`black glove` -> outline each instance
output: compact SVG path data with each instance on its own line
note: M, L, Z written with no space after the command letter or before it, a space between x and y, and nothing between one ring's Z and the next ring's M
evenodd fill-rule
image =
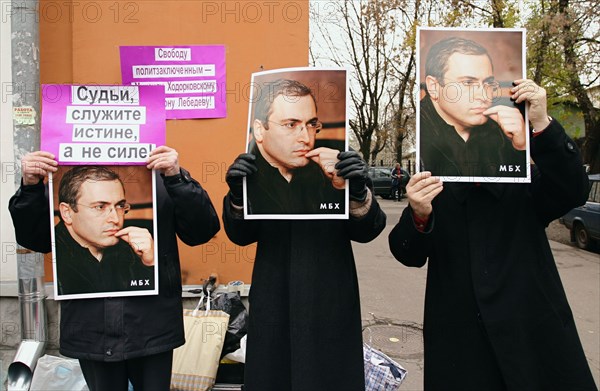
M247 153L239 155L233 163L228 169L225 179L230 189L230 198L233 203L237 205L242 205L243 201L243 178L254 174L258 170L255 162L256 158L253 154Z
M350 199L361 202L365 201L367 194L367 189L368 167L366 163L356 151L346 151L338 153L339 162L334 167L338 170L337 175L349 180L349 189Z

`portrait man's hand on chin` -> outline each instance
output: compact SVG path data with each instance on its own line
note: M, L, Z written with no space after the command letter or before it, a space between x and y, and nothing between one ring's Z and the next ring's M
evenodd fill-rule
M496 80L492 59L486 48L471 40L455 37L451 37L438 42L429 49L425 65L425 74L426 96L420 101L420 148L422 168L436 175L458 177L524 176L526 164L526 128L523 115L517 107L512 107L497 103L502 91L500 82Z
M323 126L318 116L317 102L312 90L301 82L287 79L281 79L268 83L268 91L261 93L255 105L252 123L252 144L248 153L255 157L255 161L244 160L256 168L246 173L235 170L229 178L233 178L240 174L247 177L248 193L248 209L251 214L319 214L341 212L344 199L345 180L336 175L335 165L338 161L339 150L323 147L315 148L316 139ZM336 209L323 209L323 205L331 205ZM232 193L234 200L237 192L234 186Z
M117 172L103 166L76 166L68 171L62 176L59 187L59 201L60 221L55 228L57 261L57 273L60 294L72 294L129 290L132 285L131 281L153 280L143 287L153 286L154 242L148 229L137 227L124 227L124 217L132 207L127 202L123 183Z

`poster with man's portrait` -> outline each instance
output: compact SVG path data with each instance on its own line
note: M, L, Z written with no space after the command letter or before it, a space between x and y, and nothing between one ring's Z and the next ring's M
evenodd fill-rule
M417 34L417 78L420 84L417 109L417 171L427 171L447 182L488 182L521 183L530 181L529 150L529 127L524 104L517 104L511 99L514 80L525 79L525 29L467 29L445 28L419 28Z
M54 292L56 300L69 299L126 296L153 295L158 294L158 268L155 190L155 176L144 166L60 165L57 172L49 177L49 186L52 226Z
M244 180L244 218L249 219L348 219L348 182L336 174L335 166L339 152L347 150L347 74L346 69L290 68L256 73L252 75L247 138L247 152L255 155L258 171Z

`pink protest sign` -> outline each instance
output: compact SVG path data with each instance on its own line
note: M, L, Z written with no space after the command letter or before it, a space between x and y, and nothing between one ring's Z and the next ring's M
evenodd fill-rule
M209 46L126 46L120 47L122 81L124 85L157 85L164 86L165 94L166 119L217 118L226 117L225 82L226 78L225 57L225 48L221 45L211 45Z
M164 101L164 92L162 88L154 86L110 86L88 85L43 85L43 96L41 143L41 149L53 153L60 164L70 165L89 164L117 164L140 165L144 164L151 150L158 146L165 144L166 132Z

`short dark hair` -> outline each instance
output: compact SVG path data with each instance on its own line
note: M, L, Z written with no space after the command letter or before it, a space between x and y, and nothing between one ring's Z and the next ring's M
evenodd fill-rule
M310 95L315 103L315 107L317 107L317 102L312 90L307 86L299 81L287 79L276 79L278 80L266 82L257 86L256 93L256 102L254 105L254 118L260 120L265 128L268 129L268 120L272 112L272 105L274 100L280 95L292 97L301 97Z
M468 39L457 37L450 37L435 43L430 49L427 55L425 66L425 75L435 77L441 84L445 73L448 69L448 60L451 55L455 53L470 55L487 55L493 68L493 62L486 48L474 41Z
M103 166L76 166L64 174L60 182L59 189L59 203L63 202L69 204L72 209L77 213L77 201L81 195L80 192L81 185L87 180L102 181L111 181L118 180L125 189L119 175L115 171Z

